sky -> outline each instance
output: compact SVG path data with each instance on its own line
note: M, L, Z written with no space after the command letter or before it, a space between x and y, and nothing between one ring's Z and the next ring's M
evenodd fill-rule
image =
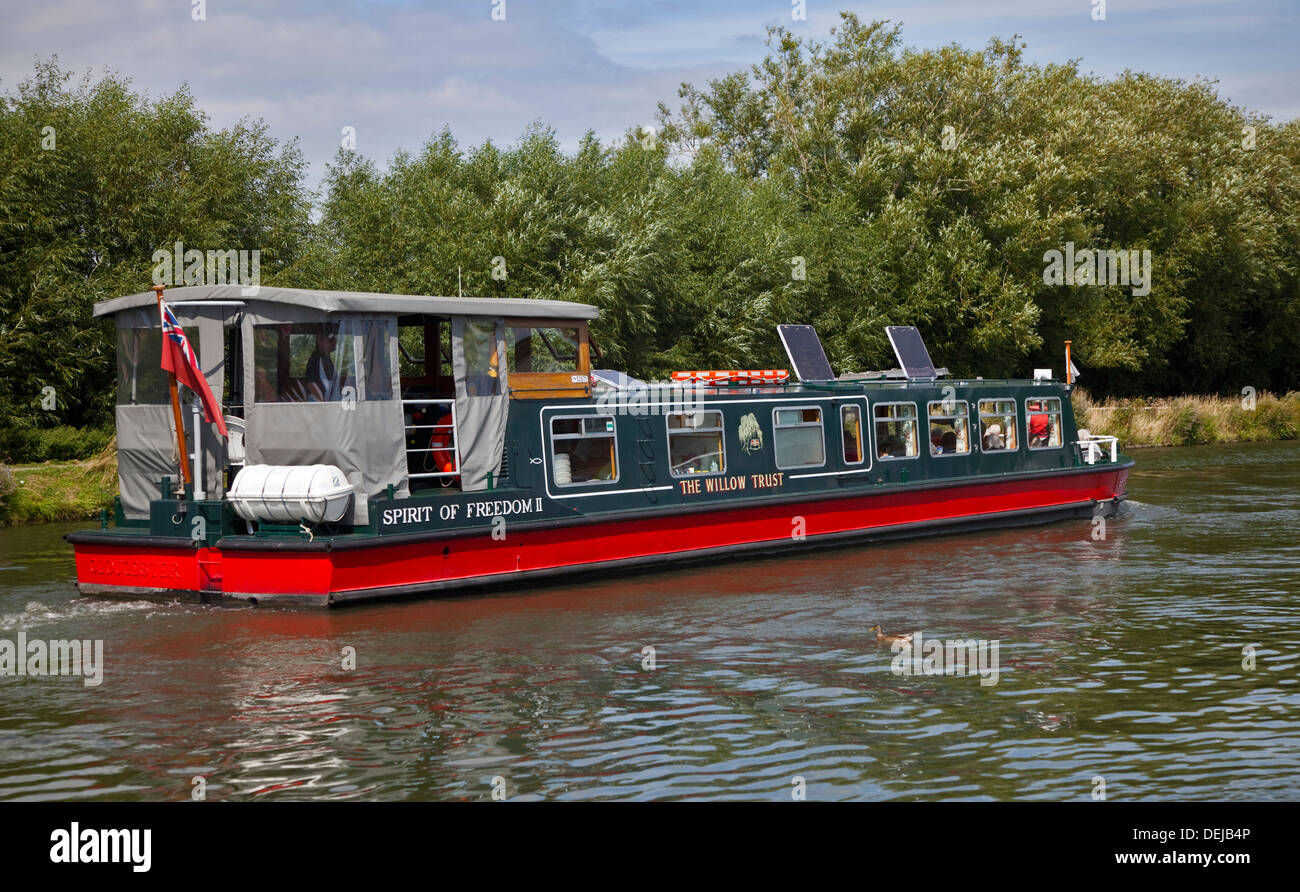
M654 124L659 101L677 107L677 89L683 81L699 84L762 60L768 26L783 25L796 34L824 40L844 10L901 24L904 44L925 49L954 43L979 50L994 36L1022 35L1027 61L1041 64L1078 59L1081 70L1108 77L1127 68L1181 79L1210 78L1229 102L1282 121L1300 117L1300 66L1295 42L1300 0L937 0L902 3L847 0L446 0L266 0L0 0L0 92L9 92L32 72L35 59L56 55L64 69L118 72L152 97L169 94L186 82L213 126L221 129L244 118L263 118L277 139L299 138L314 187L350 127L355 129L356 150L382 164L398 150L415 151L446 124L463 148L484 142L512 145L533 121L553 127L562 146L571 152L588 129L610 143L629 130Z

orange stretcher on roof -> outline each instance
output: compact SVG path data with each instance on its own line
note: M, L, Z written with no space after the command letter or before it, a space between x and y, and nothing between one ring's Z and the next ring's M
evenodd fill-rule
M674 371L671 377L674 382L717 384L760 385L765 384L780 384L787 383L789 379L789 371L785 369L769 370L724 370L702 371Z

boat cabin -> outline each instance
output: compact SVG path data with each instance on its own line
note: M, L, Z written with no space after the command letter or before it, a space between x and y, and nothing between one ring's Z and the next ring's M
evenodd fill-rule
M194 411L184 416L196 474L190 492L178 491L176 439L166 380L157 363L160 341L156 296L151 291L103 302L94 311L117 323L120 519L145 523L174 501L231 502L247 533L280 532L273 521L301 520L308 532L379 534L466 522L476 493L496 491L538 514L615 511L756 493L810 490L862 482L880 486L1078 465L1097 449L1080 452L1067 390L1059 381L954 381L932 363L914 328L889 329L902 369L836 377L811 326L781 326L779 333L796 374L781 370L677 373L670 383L644 383L619 372L593 370L589 321L597 317L594 306L556 301L420 296L233 286L171 288L165 298L193 342L232 435L226 441ZM272 485L281 496L289 469L317 466L337 470L348 507L327 517L283 505L263 516L258 507ZM256 492L238 491L237 475L252 465L285 471L258 476ZM218 511L216 529L229 527Z
M319 464L339 468L352 490L348 525L365 526L370 522L369 504L377 495L398 498L425 491L466 492L492 488L500 475L509 400L589 397L590 342L587 324L598 311L576 303L510 299L433 297L237 286L197 286L169 289L164 297L191 340L232 435L227 442L195 412L186 414L187 443L200 445L192 498L220 501L245 465L299 466ZM113 317L117 326L120 513L127 520L148 519L154 499L173 497L179 459L166 374L159 367L161 336L156 295L149 291L99 303L94 314Z

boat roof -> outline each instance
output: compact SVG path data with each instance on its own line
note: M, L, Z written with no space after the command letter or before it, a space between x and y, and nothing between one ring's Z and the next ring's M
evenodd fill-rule
M573 320L594 320L600 314L596 307L582 303L536 299L481 297L451 297L257 286L256 294L246 294L246 287L236 284L174 287L165 290L164 297L170 304L210 301L264 302L302 306L327 312L362 312L454 316L515 317ZM125 310L156 305L156 296L152 290L99 302L94 305L94 317L108 316Z
M700 394L707 400L723 397L741 395L747 398L787 398L800 395L836 395L920 391L934 392L953 387L1001 389L1011 388L1047 391L1049 395L1057 395L1064 382L1054 379L1002 379L970 378L966 379L947 379L936 381L913 381L893 379L841 380L821 382L796 382L772 385L683 385ZM681 382L655 382L649 386L667 388L674 385L681 386ZM960 395L958 399L968 399L969 395Z

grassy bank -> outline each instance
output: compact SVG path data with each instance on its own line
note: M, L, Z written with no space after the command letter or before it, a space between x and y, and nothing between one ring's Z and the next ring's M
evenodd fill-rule
M89 460L72 462L51 462L37 465L8 467L0 465L0 525L37 523L95 518L102 509L110 508L117 490L116 444L115 438L97 455Z
M1121 448L1141 446L1164 446L1290 439L1300 438L1300 392L1292 392L1283 397L1258 393L1253 410L1244 407L1241 397L1189 396L1166 398L1108 400L1095 404L1084 389L1074 388L1072 399L1078 425L1094 434L1119 437Z

